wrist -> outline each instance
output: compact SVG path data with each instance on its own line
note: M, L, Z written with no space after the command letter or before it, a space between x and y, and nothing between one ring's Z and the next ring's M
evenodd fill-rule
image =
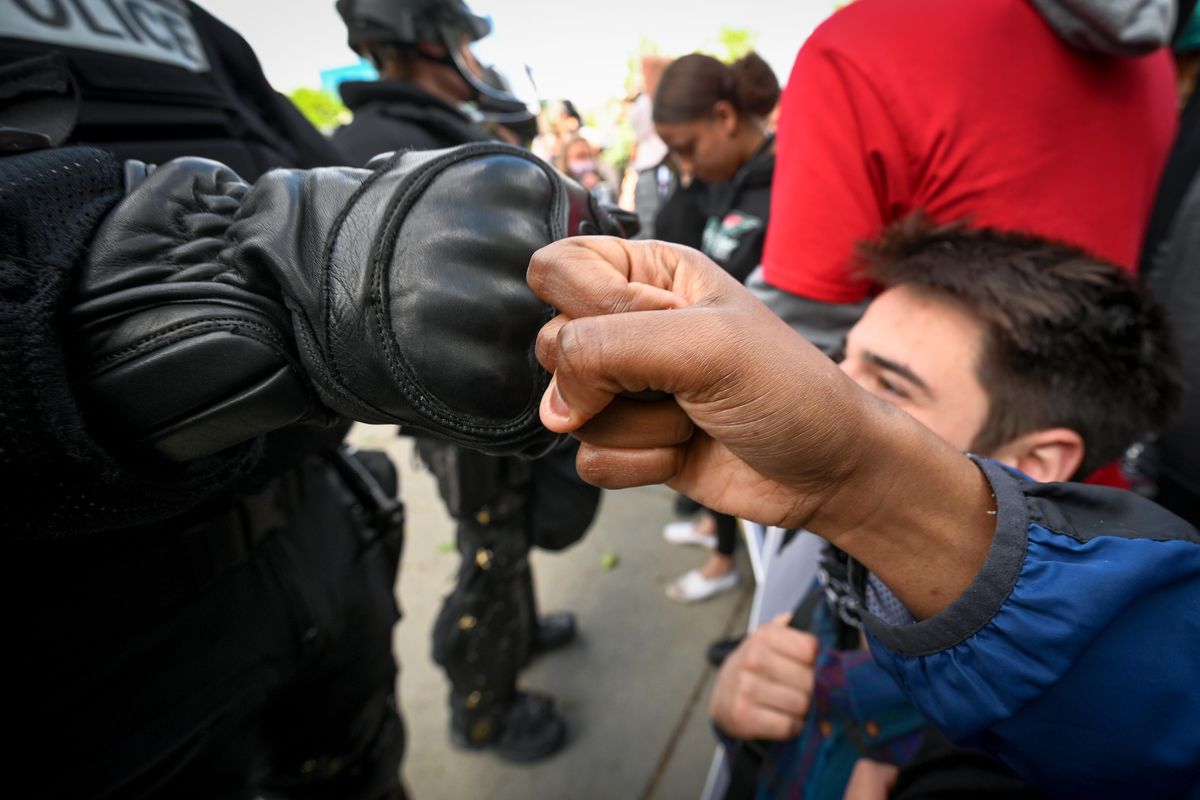
M894 423L895 409L854 388L853 395L838 415L840 430L846 431L845 441L837 447L841 455L839 469L830 470L832 485L806 527L839 547L872 523L883 510L878 508L882 497L891 493L891 483L898 468L898 437L904 432Z
M813 519L810 528L853 557L894 592L918 620L941 611L964 592L984 564L995 530L994 502L987 479L975 464L906 414L874 399L864 405L856 439L859 447L854 469Z

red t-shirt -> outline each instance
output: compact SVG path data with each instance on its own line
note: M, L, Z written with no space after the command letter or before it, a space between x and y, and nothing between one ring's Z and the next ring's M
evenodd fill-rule
M782 100L771 219L764 251L765 280L778 288L823 302L850 303L866 298L870 284L852 273L854 244L876 236L885 225L919 209L941 223L966 218L973 224L1021 231L1070 242L1133 270L1160 174L1175 133L1178 114L1174 67L1166 50L1136 59L1104 57L1075 50L1061 41L1026 0L858 0L832 16L810 37L798 55Z

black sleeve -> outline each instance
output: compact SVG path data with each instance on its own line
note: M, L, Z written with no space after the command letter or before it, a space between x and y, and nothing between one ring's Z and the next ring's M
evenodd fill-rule
M173 516L249 470L257 456L255 444L169 472L156 467L141 474L97 441L87 419L72 390L69 366L71 343L61 336L64 309L71 290L72 274L98 224L123 195L122 167L111 155L88 147L39 151L0 158L0 486L0 524L11 538L57 536L109 529Z
M757 229L749 232L741 238L736 248L723 266L734 277L741 283L745 283L752 271L762 263L762 257L765 241L766 221L764 217Z
M528 509L532 544L540 548L558 551L574 544L582 538L594 519L600 502L601 492L599 488L587 483L577 474L576 461L579 445L577 441L569 439L549 454L532 462Z
M931 725L927 730L921 747L912 761L902 769L896 784L889 794L890 800L958 800L962 798L977 798L981 800L1038 800L1047 796L1030 787L999 762L982 752L957 746Z
M404 150L426 150L443 148L459 143L439 138L417 125L401 120L387 118L364 110L359 112L352 124L337 128L332 137L333 144L348 158L348 163L354 166L365 166L372 158L383 153Z
M761 264L770 211L771 186L769 182L761 183L743 188L719 208L727 209L722 213L716 208L708 223L704 242L705 252L741 283L745 283L752 272ZM708 252L710 247L723 252Z
M702 242L703 234L708 215L707 204L708 189L706 185L699 181L693 181L687 188L679 186L667 197L659 208L654 221L655 234L658 239L699 249Z

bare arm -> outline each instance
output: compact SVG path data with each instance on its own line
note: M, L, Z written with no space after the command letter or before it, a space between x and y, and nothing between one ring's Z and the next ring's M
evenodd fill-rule
M919 619L941 612L968 586L985 560L994 528L989 487L977 467L914 420L860 390L825 357L707 259L692 250L659 243L588 238L551 245L535 254L528 277L533 290L564 313L542 329L538 357L556 375L542 403L541 418L550 430L572 433L583 442L577 466L586 480L610 488L663 482L713 508L766 524L809 528L848 552L891 588ZM647 403L618 396L650 390L671 394L671 399Z

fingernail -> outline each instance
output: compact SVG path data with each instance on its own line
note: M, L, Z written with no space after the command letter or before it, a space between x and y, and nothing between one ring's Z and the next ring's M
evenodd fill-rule
M552 381L550 388L550 394L548 402L549 410L554 414L565 420L569 419L570 415L570 409L566 402L559 392L556 381Z

